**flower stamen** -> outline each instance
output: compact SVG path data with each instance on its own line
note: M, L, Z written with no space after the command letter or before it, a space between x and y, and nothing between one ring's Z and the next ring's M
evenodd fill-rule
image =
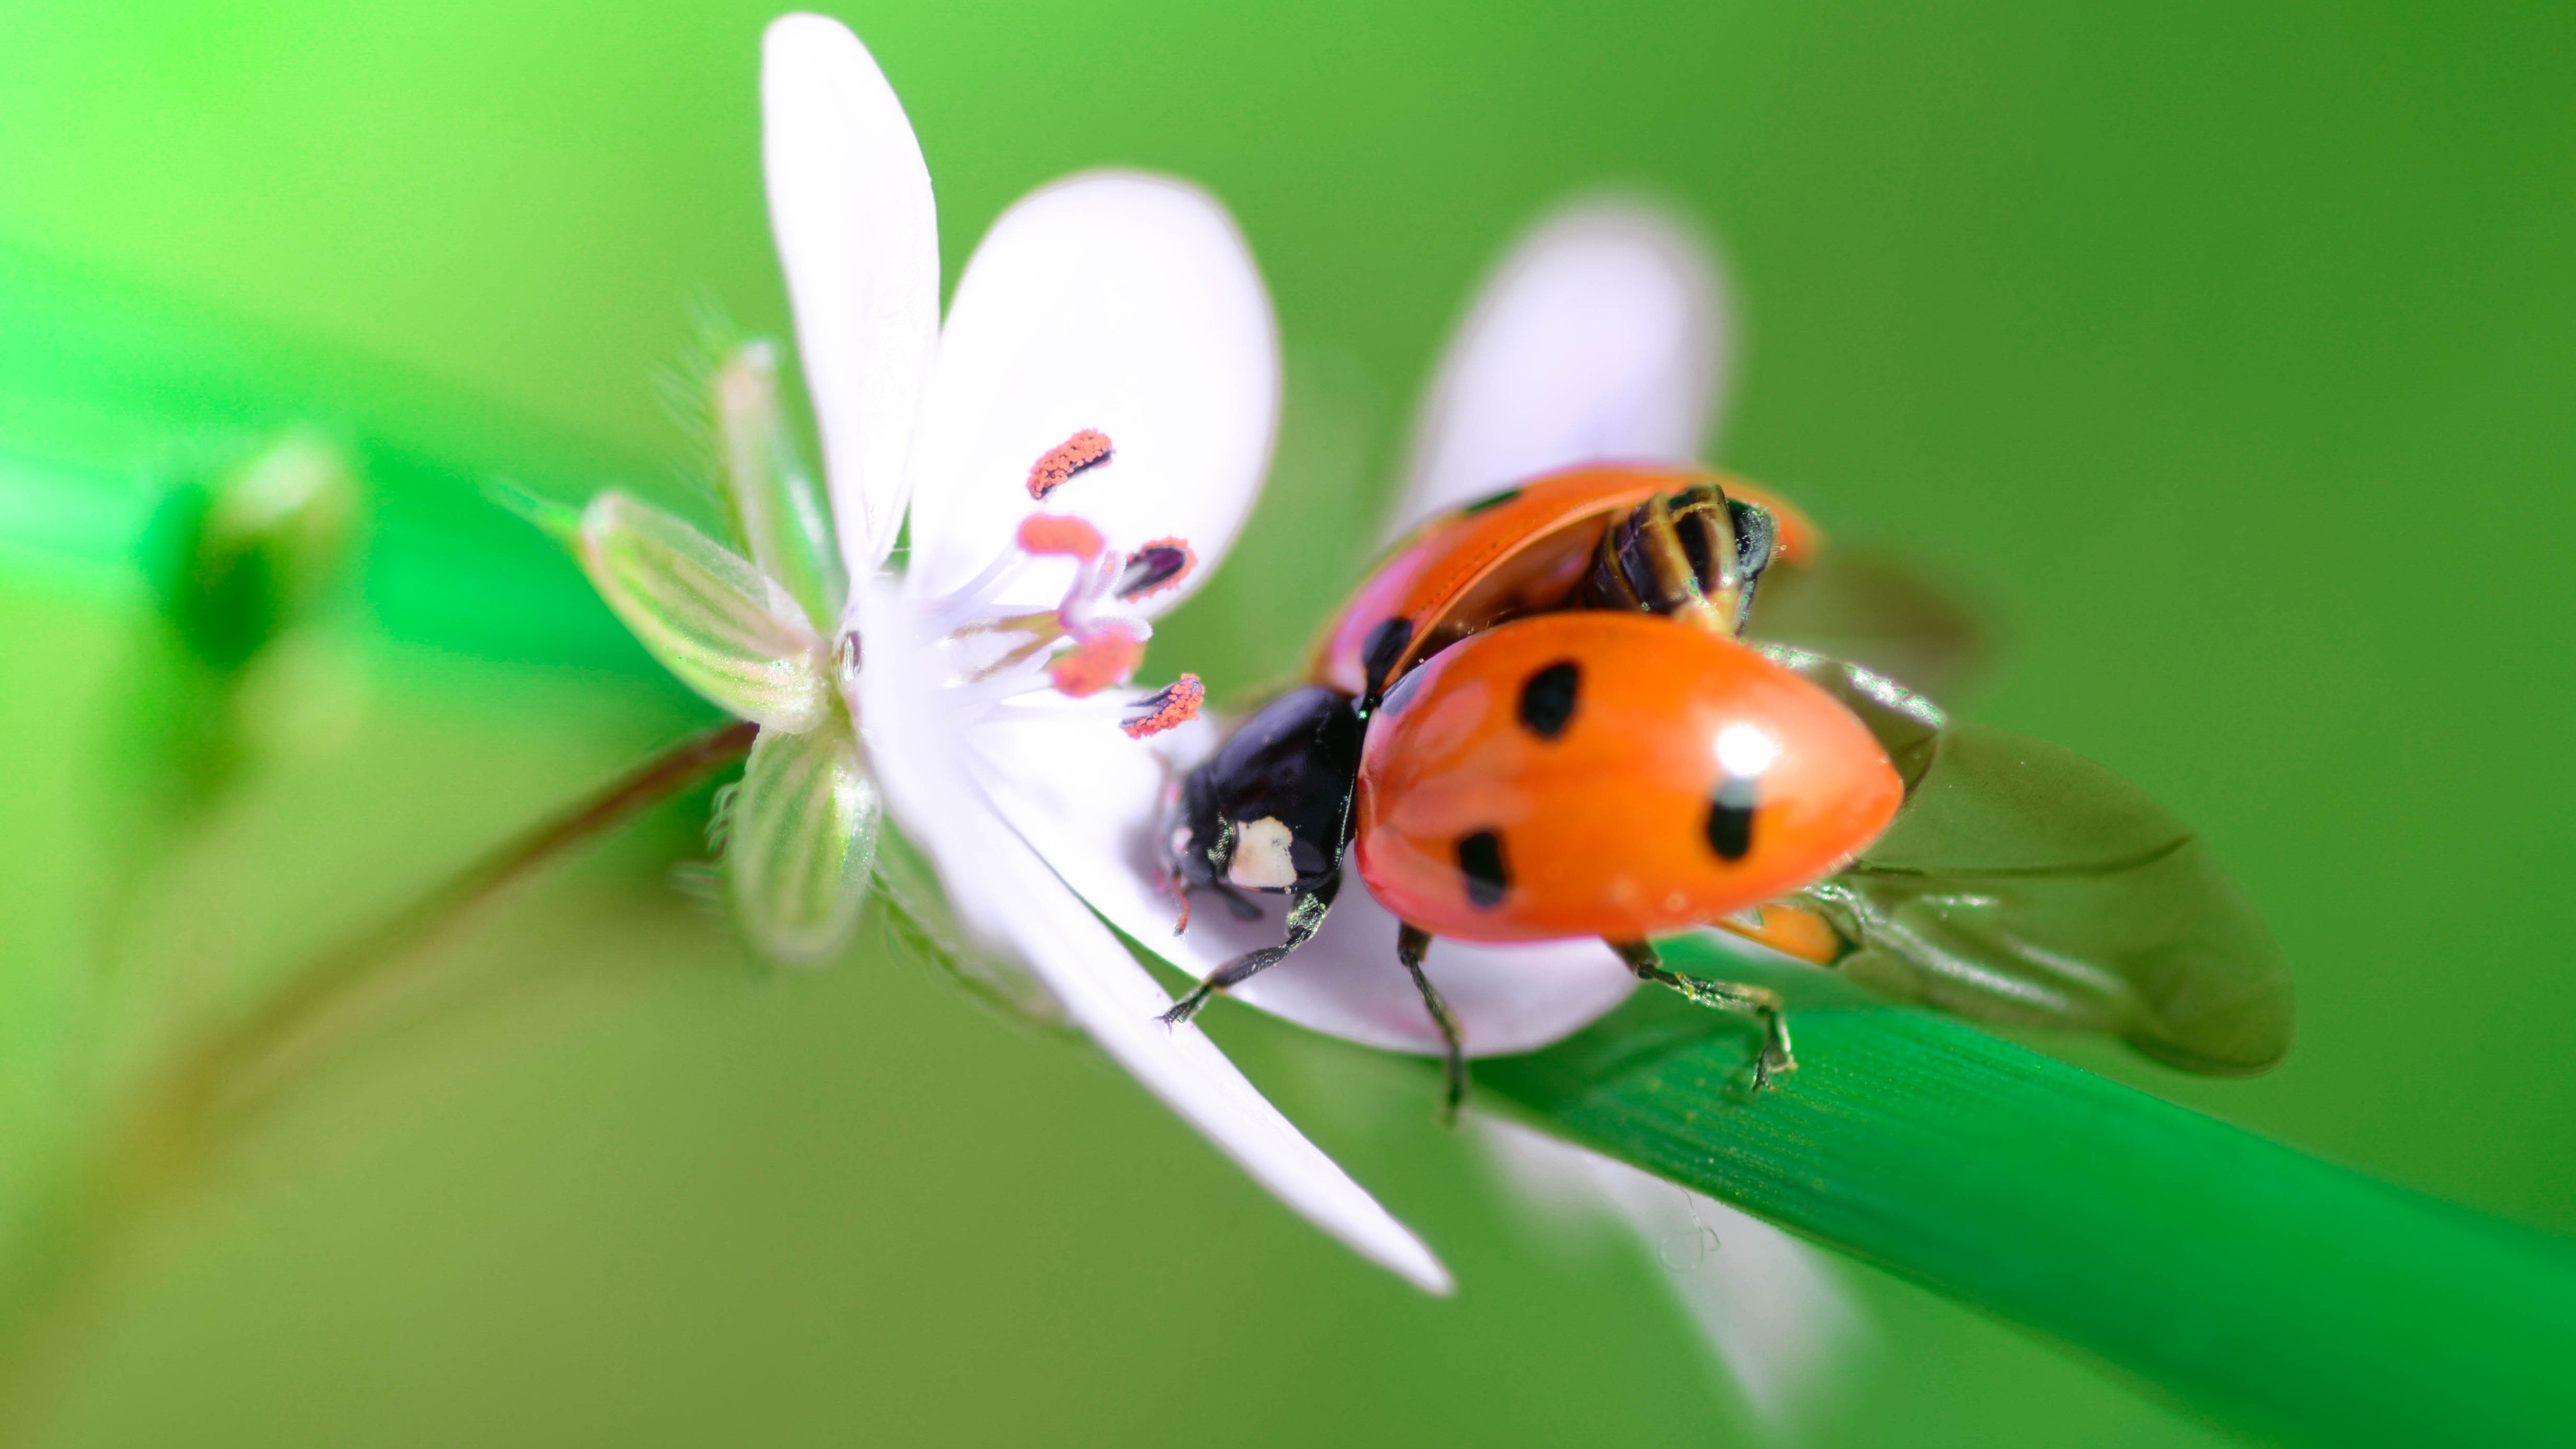
M1134 707L1146 712L1122 722L1121 729L1132 739L1141 739L1170 729L1198 716L1206 694L1202 680L1194 673L1184 673L1170 686L1135 703Z
M1081 699L1130 679L1142 660L1145 643L1143 635L1127 622L1114 620L1100 624L1048 665L1048 675L1056 690L1070 698Z
M1081 473L1109 462L1115 453L1110 440L1103 432L1086 427L1043 455L1031 468L1027 481L1027 489L1032 499L1043 500L1053 491Z
M1124 570L1113 591L1121 601L1132 602L1175 587L1196 565L1195 553L1185 539L1174 537L1149 542L1128 556Z

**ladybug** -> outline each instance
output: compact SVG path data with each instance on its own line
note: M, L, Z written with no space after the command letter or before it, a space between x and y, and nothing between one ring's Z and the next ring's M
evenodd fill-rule
M1450 1109L1465 1090L1464 1041L1422 966L1433 937L1483 942L1602 938L1638 976L1761 1023L1755 1090L1796 1063L1776 993L1666 971L1651 939L1712 925L1902 997L1989 1019L2109 1030L2168 1063L2210 1073L2262 1071L2287 1051L2288 974L2262 925L2186 828L2116 776L2053 746L1950 720L1922 696L1870 668L1782 642L1765 643L1770 579L1824 581L1822 533L1787 502L1732 477L1690 467L1597 464L1552 474L1431 521L1393 549L1326 629L1301 684L1256 711L1174 789L1165 823L1166 868L1181 897L1207 890L1251 915L1244 891L1287 895L1285 939L1221 966L1164 1017L1175 1024L1313 938L1350 867L1401 923L1394 949L1446 1043ZM1911 614L1921 593L1874 584L1808 616L1850 620L1890 601Z

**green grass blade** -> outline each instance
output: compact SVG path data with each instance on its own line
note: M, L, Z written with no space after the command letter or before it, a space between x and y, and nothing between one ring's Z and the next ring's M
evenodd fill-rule
M1792 1018L1801 1070L1755 1101L1742 1087L1756 1038L1748 1025L1652 992L1553 1050L1479 1065L1476 1085L1569 1137L2060 1340L2214 1417L2270 1437L2310 1444L2565 1442L2576 1417L2565 1396L2566 1354L2576 1343L2576 1247L2349 1171L1941 1017L1810 989ZM1749 973L1702 957L1698 970Z

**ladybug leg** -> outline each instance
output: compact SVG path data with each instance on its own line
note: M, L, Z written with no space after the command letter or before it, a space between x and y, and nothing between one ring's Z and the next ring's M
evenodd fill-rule
M1453 1125L1468 1087L1468 1070L1463 1051L1463 1036L1445 1003L1423 969L1423 961L1432 937L1429 932L1409 924L1400 925L1397 948L1400 961L1406 968L1444 1042L1446 1091L1443 1120Z
M1642 941L1633 943L1607 942L1639 978L1672 988L1698 1005L1755 1018L1763 1027L1764 1043L1754 1062L1754 1091L1768 1087L1772 1075L1796 1070L1796 1063L1780 996L1764 988L1686 976L1665 970L1652 944Z
M1312 938L1325 919L1340 880L1336 873L1310 889L1290 889L1286 936L1282 944L1249 952L1219 968L1159 1018L1167 1027L1188 1023L1213 995L1228 990L1283 959Z

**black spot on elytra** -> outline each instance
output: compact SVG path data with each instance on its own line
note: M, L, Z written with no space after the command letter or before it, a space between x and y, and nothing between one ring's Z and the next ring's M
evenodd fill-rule
M1522 489L1516 486L1486 496L1469 503L1459 509L1459 516L1474 515L1510 503L1521 495Z
M1712 799L1705 823L1705 834L1711 849L1723 860L1731 862L1742 859L1750 851L1756 808L1754 781L1739 777L1727 777Z
M1364 699L1373 702L1381 696L1389 673L1400 659L1413 636L1413 626L1409 619L1393 617L1382 621L1371 629L1363 642L1362 657L1365 684Z
M1508 887L1508 877L1499 836L1491 831L1480 831L1459 839L1456 848L1458 863L1465 878L1468 897L1471 903L1481 908L1492 908L1503 899Z
M1580 680L1580 667L1569 659L1549 665L1533 673L1525 682L1519 695L1518 718L1523 726L1542 740L1555 740L1568 726L1577 708Z

